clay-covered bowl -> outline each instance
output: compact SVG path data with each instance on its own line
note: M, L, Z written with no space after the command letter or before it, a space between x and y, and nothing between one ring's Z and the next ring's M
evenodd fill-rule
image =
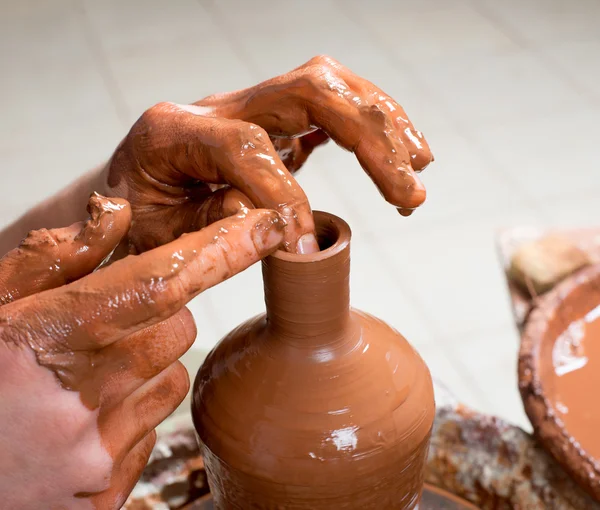
M587 329L600 315L600 265L594 265L581 270L565 280L541 297L527 319L523 332L519 358L519 387L525 410L534 428L534 433L543 445L574 479L583 488L595 499L600 501L600 430L594 424L594 417L600 417L600 371L596 371L594 365L600 364L600 348L590 348L592 329ZM574 372L587 366L586 372L579 372L576 379L570 379L570 387L562 377L573 377ZM596 323L594 329L598 336L596 344L600 343L600 323Z

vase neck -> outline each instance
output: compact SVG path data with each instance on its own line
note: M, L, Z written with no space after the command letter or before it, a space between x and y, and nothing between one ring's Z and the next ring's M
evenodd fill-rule
M339 218L323 213L315 213L315 220L321 252L309 255L302 255L278 252L262 261L265 298L268 324L275 336L306 345L321 346L338 342L346 335L350 320L349 278L350 270L350 228Z

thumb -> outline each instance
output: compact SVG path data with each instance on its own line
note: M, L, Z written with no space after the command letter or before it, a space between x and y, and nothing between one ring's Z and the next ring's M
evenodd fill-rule
M109 257L127 233L131 222L131 212L129 204L126 200L113 198L109 199L95 193L90 198L87 209L90 216L86 223L78 222L68 227L49 230L43 229L30 232L20 245L0 259L0 305L4 305L27 296L64 285L80 278L92 272Z

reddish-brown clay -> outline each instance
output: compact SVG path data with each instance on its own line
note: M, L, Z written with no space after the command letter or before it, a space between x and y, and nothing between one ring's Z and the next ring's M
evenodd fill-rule
M598 434L600 423L600 409L596 404L594 393L600 385L600 265L595 265L585 269L568 279L544 296L537 307L531 313L525 327L519 360L519 385L526 411L534 427L534 431L546 448L557 460L596 500L600 501L600 441Z
M0 259L0 392L3 401L0 416L0 492L2 509L32 509L95 508L104 510L120 508L146 465L156 437L153 429L177 408L189 390L189 377L184 367L178 360L193 343L196 333L193 317L183 306L202 291L224 280L276 250L282 244L284 224L276 212L268 210L247 210L151 251L122 259L98 270L94 269L107 259L129 229L131 213L128 203L121 199L108 199L94 194L89 203L90 219L69 227L31 232L21 245Z
M344 149L352 152L388 202L406 216L425 201L426 191L417 174L428 166L433 156L423 134L413 126L402 106L378 87L327 56L318 56L291 71L247 89L207 97L191 105L160 103L147 110L139 119L116 150L107 168L107 187L110 194L127 199L131 203L133 222L128 238L132 251L141 252L178 238L182 233L195 231L244 208L261 207L278 211L286 222L283 249L297 253L311 253L318 251L311 208L306 195L292 174L302 166L314 149L331 138Z
M325 213L315 213L316 230L322 252L305 255L279 251L262 262L267 313L250 320L226 336L209 355L197 375L193 392L193 418L201 443L216 508L223 510L255 508L260 509L396 509L415 508L423 486L423 472L434 415L433 387L427 366L408 342L396 331L374 317L349 307L350 229L344 221Z

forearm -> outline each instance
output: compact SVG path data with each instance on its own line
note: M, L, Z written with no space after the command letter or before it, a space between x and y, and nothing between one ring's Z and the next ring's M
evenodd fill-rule
M17 246L29 231L42 228L53 228L65 226L86 219L86 208L90 194L95 191L102 194L106 194L106 165L102 165L84 175L53 196L36 205L10 225L0 231L0 257Z

